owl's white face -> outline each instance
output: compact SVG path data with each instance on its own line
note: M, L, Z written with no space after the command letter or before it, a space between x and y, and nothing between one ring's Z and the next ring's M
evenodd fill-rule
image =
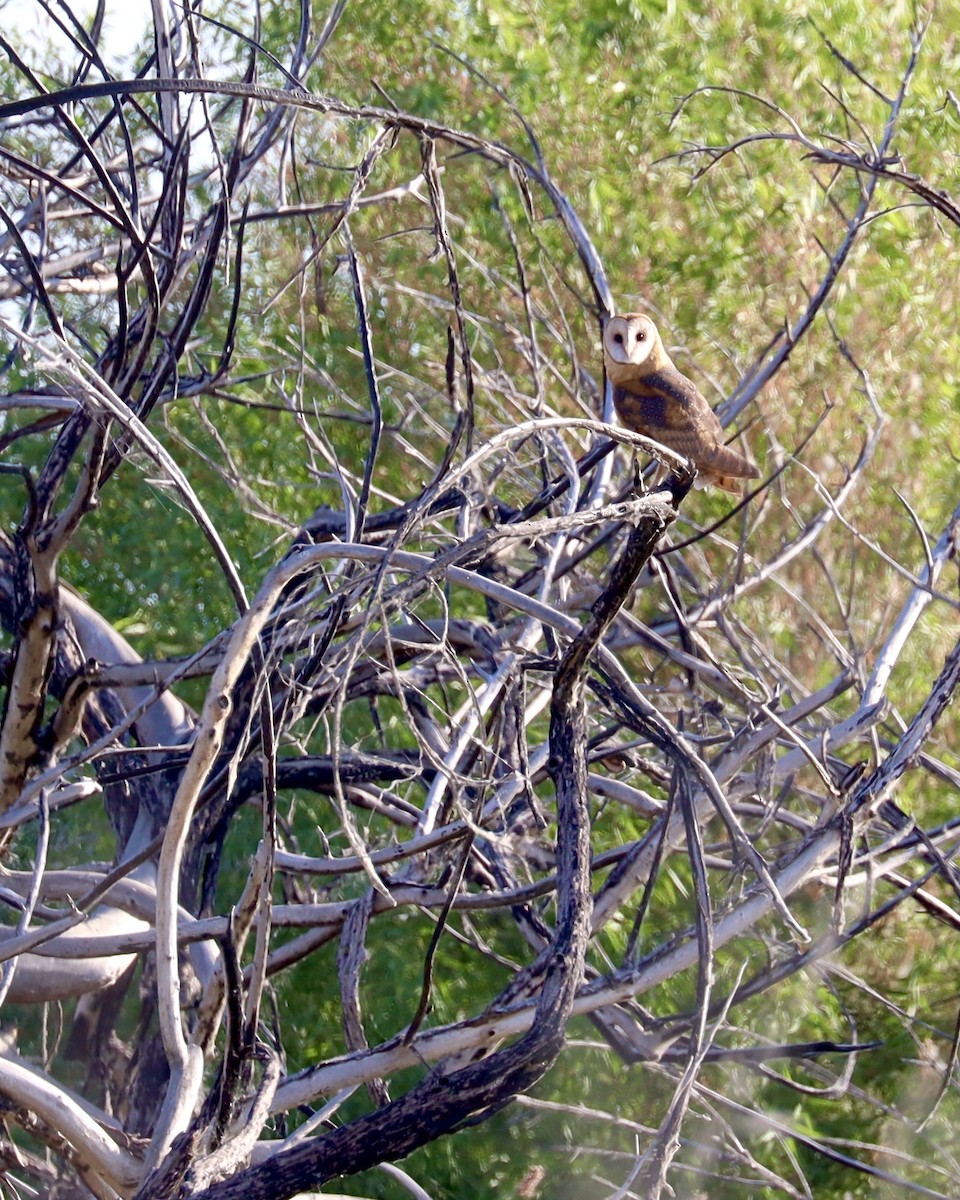
M604 350L612 362L640 366L653 351L658 341L658 334L655 326L649 318L641 314L629 314L611 318L606 325L603 337Z

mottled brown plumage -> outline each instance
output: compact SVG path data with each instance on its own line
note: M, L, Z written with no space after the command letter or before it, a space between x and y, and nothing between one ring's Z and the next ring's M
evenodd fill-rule
M723 430L718 419L694 383L677 370L666 351L654 323L643 314L626 314L611 318L604 329L603 344L606 369L614 391L614 400L618 418L625 427L660 443L693 461L700 479L736 494L742 494L742 479L759 477L760 472L745 457L723 445Z

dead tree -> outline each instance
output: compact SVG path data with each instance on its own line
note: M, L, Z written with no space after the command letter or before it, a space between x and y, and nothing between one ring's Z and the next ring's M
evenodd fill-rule
M582 1122L621 1122L640 1146L617 1171L633 1194L659 1195L670 1172L697 1168L802 1194L799 1174L768 1165L740 1124L888 1178L935 1172L945 1195L960 1186L957 1163L931 1133L929 1159L879 1167L870 1154L828 1146L753 1103L735 1069L804 1058L824 1089L844 1090L865 1041L838 1001L835 1040L786 1044L762 1024L755 998L830 978L835 953L899 906L922 906L956 926L955 822L924 831L895 805L907 772L958 784L929 741L958 684L960 643L932 668L923 702L901 711L890 679L927 605L958 609L939 584L957 550L959 513L917 553L882 565L906 590L862 657L858 635L793 587L793 566L815 561L837 593L837 529L873 549L858 508L884 421L868 374L839 343L868 418L860 448L831 479L805 463L831 432L816 414L796 446L766 436L756 398L813 326L889 186L904 188L959 226L951 200L895 162L891 148L921 41L919 35L874 149L811 139L780 109L775 117L812 166L860 176L861 204L843 219L810 306L760 353L721 412L748 419L766 477L743 502L706 509L682 460L665 482L635 493L629 459L649 446L610 424L596 335L614 303L601 261L531 135L523 152L410 113L345 103L314 89L312 73L341 10L278 59L190 11L156 4L153 55L130 80L115 79L79 23L67 26L76 70L54 83L7 43L6 69L19 97L1 105L4 527L0 532L3 716L0 744L3 934L5 1188L101 1197L280 1198L400 1157L525 1095L563 1051L571 1017L584 1014L629 1070L669 1088L653 1130L570 1105ZM92 555L85 576L152 560L233 608L208 636L192 632L196 595L179 596L189 653L143 653L70 582ZM285 1026L282 983L337 946L324 1000L338 997L340 1026L305 1065ZM396 953L417 964L418 987L391 997L392 1031L370 1043L365 977L387 982ZM796 674L766 617L770 588L791 597L794 628L832 668ZM144 551L135 514L159 495L167 531ZM207 66L228 43L247 57L235 80L215 79ZM495 232L481 245L463 207L483 202ZM466 962L471 982L448 1007L438 997ZM103 513L128 515L123 540L110 543ZM366 1112L341 1120L344 1102L365 1088ZM703 1080L712 1063L731 1067L724 1090ZM713 162L751 146L693 150ZM54 1011L68 1030L50 1040Z

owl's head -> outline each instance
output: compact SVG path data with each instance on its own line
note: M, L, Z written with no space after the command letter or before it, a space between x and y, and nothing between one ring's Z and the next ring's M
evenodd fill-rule
M608 374L614 384L627 381L636 368L645 367L647 371L660 368L663 352L659 334L652 320L644 314L634 313L614 316L606 324L603 335L603 345Z
M658 331L650 318L642 314L626 314L612 317L607 323L604 330L603 341L605 353L614 363L630 363L638 366L648 358L659 340Z

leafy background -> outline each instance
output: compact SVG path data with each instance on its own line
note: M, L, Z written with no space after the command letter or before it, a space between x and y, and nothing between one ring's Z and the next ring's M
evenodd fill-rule
M708 84L753 93L782 107L814 138L863 140L837 98L879 139L887 106L849 73L830 43L888 97L897 94L907 56L913 5L739 4L637 3L399 5L373 16L349 10L329 58L331 91L378 103L371 78L401 107L522 146L524 133L502 97L440 48L448 47L503 93L532 126L552 175L587 221L622 307L653 309L682 369L693 372L715 401L727 393L774 331L798 317L825 270L825 255L859 198L859 182L809 165L790 143L760 142L693 181L698 162L676 157L692 143L719 145L764 129L789 130L759 103L718 91L698 94L672 119L682 97ZM829 401L829 434L805 457L810 469L836 480L855 451L867 408L856 376L836 350L839 336L866 369L888 420L859 519L862 532L903 562L922 563L922 546L893 489L900 491L935 538L957 502L958 331L956 234L903 195L885 191L890 211L873 222L813 330L759 400L768 428L789 448ZM884 1046L863 1059L846 1097L800 1098L774 1080L741 1069L738 1087L802 1132L883 1144L892 1130L886 1103L921 1118L940 1086L929 1060L945 1054L957 1007L951 960L929 954L938 939L925 918L900 910L870 943L839 957L843 978L824 978L815 1008L807 985L756 998L744 1026L761 1019L771 1038L789 1041L835 1036L837 1010L847 1012L864 1039L881 1039ZM574 1029L575 1043L536 1094L569 1107L554 1113L523 1106L413 1156L404 1166L440 1197L514 1195L534 1163L547 1168L540 1197L591 1198L624 1172L634 1152L631 1129L576 1115L576 1108L606 1110L614 1093L622 1120L655 1125L670 1089L649 1070L626 1068L601 1048L585 1020ZM960 109L944 87L960 64L960 12L944 5L933 16L894 145L909 170L952 193L957 185ZM908 587L852 537L839 530L833 543L865 659ZM956 632L956 614L935 606L894 680L907 715ZM817 1198L895 1194L794 1142L792 1148ZM785 660L814 679L823 648L801 634L791 600L773 593L749 618L780 624ZM743 1190L699 1172L695 1150L674 1181L679 1195L742 1196ZM904 801L930 822L956 811L955 792L927 786ZM346 1191L399 1199L403 1190L375 1173L342 1185ZM801 593L822 600L826 581L807 562L793 583ZM459 212L469 227L482 224L487 206L468 197ZM940 731L937 750L953 762L956 741L956 719ZM896 1149L928 1158L930 1128ZM709 1124L693 1117L684 1133L709 1143ZM582 353L595 361L595 332L585 324ZM723 1091L730 1076L717 1067L704 1080ZM817 1072L788 1066L786 1074L812 1084ZM952 1102L939 1113L947 1130L958 1114ZM456 980L442 1000L456 1013ZM370 978L370 1001L383 994L381 980ZM866 979L883 1000L862 991L855 979ZM811 897L811 914L829 901ZM787 1168L780 1149L770 1165ZM757 1180L754 1195L774 1195ZM682 891L660 902L683 904ZM478 235L496 236L491 222Z
M552 176L588 224L622 308L652 310L680 368L693 375L714 403L727 394L772 335L801 314L860 195L861 181L812 164L787 140L758 141L694 179L704 160L682 152L791 126L758 98L778 106L817 140L880 138L888 106L839 59L842 53L881 93L896 94L909 52L914 5L759 3L457 3L398 0L395 4L349 6L312 87L358 103L384 103L522 147L528 120ZM827 430L803 455L809 470L836 484L855 458L870 409L838 338L866 370L888 423L857 516L861 538L838 524L822 543L823 563L807 556L787 573L791 592L771 585L745 618L775 632L785 665L814 688L834 670L823 640L796 616L799 594L851 634L868 674L870 654L910 585L876 554L874 545L917 570L924 550L900 493L934 539L957 504L960 263L954 230L882 185L884 213L871 223L812 331L746 417L752 450L761 461L793 448L828 405ZM339 504L333 483L286 452L290 427L270 406L306 363L319 403L334 413L365 390L351 299L330 246L302 269L315 226L300 220L260 225L247 251L236 385L217 403L171 405L164 414L168 444L191 461L191 480L216 518L245 577L258 578L262 557L321 503ZM922 1182L931 1144L960 1119L954 1095L925 1130L892 1123L889 1105L921 1118L933 1102L956 1014L957 953L926 918L902 907L868 941L858 940L819 981L816 1006L809 979L753 999L737 1019L784 1042L837 1037L838 1017L883 1046L862 1057L846 1095L800 1096L763 1073L708 1067L704 1081L815 1135L882 1144L916 1158L912 1176ZM534 1095L544 1108L524 1102L484 1124L415 1153L403 1166L439 1200L517 1195L587 1200L622 1178L635 1153L632 1123L656 1126L673 1086L653 1069L619 1064L584 1020L573 1025L573 1044ZM140 476L121 476L65 561L64 574L147 655L186 653L231 620L230 598L193 525L159 486L145 494ZM384 390L387 422L402 423L406 388L434 392L441 423L444 325L409 290L442 288L442 265L426 262L430 223L405 209L400 239L393 219L371 210L355 221L375 311L398 373ZM960 64L960 9L944 4L933 13L894 146L908 169L950 193L957 191L960 106L948 87ZM279 987L279 1001L305 1062L335 1051L338 1010L332 947L326 961L310 960ZM387 1036L405 1019L421 970L408 929L384 922L366 979L365 1006ZM317 129L314 158L305 117L300 156L287 177L290 198L319 203L343 194L336 168L354 166L367 132ZM499 211L519 203L507 183L496 196L469 165L451 178L448 199L462 247L506 246ZM932 605L890 687L907 720L956 632L956 612ZM875 1182L816 1155L802 1143L756 1140L751 1149L784 1172L793 1153L817 1198L893 1195ZM711 1176L706 1108L688 1118L677 1194L740 1197L743 1191ZM459 977L454 947L448 949L432 1017L453 1020L479 989L493 995L505 976L494 962L487 978ZM392 491L405 497L446 439L422 430L418 463L388 439L384 455ZM790 502L764 528L772 543L792 536L816 503L814 480L792 472ZM928 779L906 784L900 802L930 824L955 810L956 794ZM658 892L646 936L690 905L687 878L680 866ZM402 184L419 170L413 144L376 169L372 191ZM332 1189L390 1200L409 1193L379 1171ZM295 17L279 5L267 13L262 40L281 60ZM340 457L359 466L365 449L349 422L332 422L330 436ZM582 361L599 376L596 326L582 311L574 332ZM306 797L290 806L290 825L307 844L318 816ZM467 271L471 307L495 301L497 280ZM649 1009L682 1007L688 979L643 999ZM571 260L557 230L542 222L538 253ZM244 50L224 32L219 72L238 75ZM938 731L936 751L957 766L956 716ZM825 921L831 897L813 894L804 921ZM787 1064L784 1074L822 1086L816 1067ZM215 323L194 350L198 361L217 352ZM723 501L700 494L695 520L705 523ZM509 958L511 934L477 925ZM13 520L23 498L6 490L3 518ZM609 1110L613 1095L619 1125L579 1110ZM249 478L251 494L238 497L229 476ZM98 314L85 305L79 317L95 327ZM752 1195L774 1196L759 1176ZM228 4L219 16L240 23Z

